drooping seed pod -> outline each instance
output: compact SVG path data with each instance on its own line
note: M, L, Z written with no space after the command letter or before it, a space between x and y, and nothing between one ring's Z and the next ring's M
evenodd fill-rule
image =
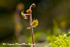
M35 3L33 3L32 6L34 9L36 7Z

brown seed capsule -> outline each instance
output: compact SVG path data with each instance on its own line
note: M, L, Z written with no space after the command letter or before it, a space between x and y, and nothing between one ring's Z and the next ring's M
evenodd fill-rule
M33 11L29 9L25 12L27 12L27 14L33 13L31 12Z
M37 6L33 3L32 6L33 8Z

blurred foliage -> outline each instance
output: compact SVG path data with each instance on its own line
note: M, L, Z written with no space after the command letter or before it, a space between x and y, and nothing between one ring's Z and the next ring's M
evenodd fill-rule
M59 35L58 37L55 37L55 41L50 43L51 47L70 47L70 35L68 36L66 35L66 36ZM70 33L69 33L70 34Z
M39 37L41 37L42 33L41 35L41 32L37 32L34 34L34 38L35 42L37 42ZM32 43L32 37L31 35L28 39L28 42L31 43Z

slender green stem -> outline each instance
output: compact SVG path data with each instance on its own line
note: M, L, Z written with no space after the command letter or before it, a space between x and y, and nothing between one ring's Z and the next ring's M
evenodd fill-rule
M32 36L32 41L33 47L34 47L34 37L33 32L32 21L32 13L30 16L30 24L31 30L30 28Z
M30 15L30 28L32 36L32 41L33 47L34 47L34 37L33 32L32 21L32 12ZM28 8L31 10L32 6L32 5Z

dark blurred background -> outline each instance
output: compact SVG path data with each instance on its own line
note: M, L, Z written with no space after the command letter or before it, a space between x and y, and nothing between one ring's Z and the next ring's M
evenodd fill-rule
M32 3L35 3L36 5L36 7L32 9L33 13L33 19L38 19L39 21L39 26L33 30L36 32L34 33L39 32L46 32L47 33L46 29L47 30L50 29L51 34L54 34L54 29L53 30L54 26L59 26L58 27L58 28L66 32L70 29L70 0L0 0L0 42L4 42L3 41L7 42L8 41L12 41L12 39L15 33L15 21L14 23L15 19L14 21L14 15L13 14L17 11L16 8L17 4L22 3L24 4L25 8L24 7L24 12L26 12L26 11ZM22 34L26 34L27 37L28 35L29 37L30 33L27 29L26 31L26 27L28 26L28 20L24 20L21 16L20 14L19 16L20 20L21 18L20 23L22 23L23 29L22 27L23 31L22 29ZM57 27L55 27L56 30Z

